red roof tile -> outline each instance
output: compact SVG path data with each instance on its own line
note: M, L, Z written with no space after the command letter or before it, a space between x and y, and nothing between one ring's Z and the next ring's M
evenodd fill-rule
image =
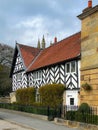
M20 49L23 60L26 67L27 67L31 64L35 57L39 54L40 50L40 49L28 46L24 45L18 44Z
M78 57L80 54L80 45L81 41L80 40L81 34L80 32L78 33L73 35L57 43L56 43L53 45L43 50L37 58L28 69L28 71L36 70L37 69L47 66L58 63L71 59Z

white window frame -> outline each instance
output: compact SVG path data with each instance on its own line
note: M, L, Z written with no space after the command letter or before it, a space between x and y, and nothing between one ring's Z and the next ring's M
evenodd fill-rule
M67 74L74 73L76 72L76 61L73 61L66 63L66 67L65 65L66 69L66 72ZM72 63L75 63L75 69L74 67L75 70L73 72L72 69ZM67 65L69 65L69 72L67 69Z
M40 70L33 73L34 80L41 80L42 78L42 71Z
M22 79L22 73L17 73L16 75L16 79L17 81L21 81Z

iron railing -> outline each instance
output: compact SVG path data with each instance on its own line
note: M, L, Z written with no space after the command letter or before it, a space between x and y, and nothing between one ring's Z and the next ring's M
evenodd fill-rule
M81 110L80 112L79 107L80 106L63 106L63 112L62 110L63 116L63 118L67 120L75 121L82 122L90 124L94 124L98 125L98 107L91 107L90 105L88 112L85 108L85 110Z
M35 114L45 115L48 116L49 121L50 120L52 120L56 117L61 117L61 107L51 108L53 107L46 106L48 107L44 106L37 106L23 105L14 104L8 103L0 103L0 108L8 109L13 110L19 111L26 112L30 113Z
M13 110L25 112L36 114L44 115L48 116L48 119L51 120L52 120L56 117L62 118L66 120L76 121L81 122L92 124L98 125L98 107L88 107L91 108L87 111L88 110L80 111L79 110L79 106L61 106L61 105L55 108L52 108L48 106L47 107L45 106L46 107L42 106L34 106L26 105L22 105L7 103L0 103L0 108L3 108Z

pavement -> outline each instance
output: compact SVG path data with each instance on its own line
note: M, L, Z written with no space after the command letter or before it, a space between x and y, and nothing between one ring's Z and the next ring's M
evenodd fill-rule
M22 126L18 124L13 123L0 119L0 130L33 130L35 129L28 128L24 126Z
M54 122L49 121L38 118L38 115L36 118L33 114L33 117L32 114L25 113L21 112L12 111L1 109L0 110L0 130L79 130L76 128L69 128L65 126L59 124L55 124Z

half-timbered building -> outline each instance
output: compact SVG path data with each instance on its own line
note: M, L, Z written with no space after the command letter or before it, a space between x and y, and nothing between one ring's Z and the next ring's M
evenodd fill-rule
M58 42L54 42L54 44L47 48L41 49L28 46L20 44L16 44L14 56L10 75L12 79L12 90L15 91L19 88L31 87L35 87L37 91L42 85L56 83L60 83L65 85L66 89L64 96L64 103L67 105L78 105L79 103L79 97L80 99L80 103L86 102L90 104L91 105L98 105L98 5L94 7L92 7L92 1L90 0L88 2L88 7L82 11L84 12L77 17L81 20L82 25L81 32L79 32L68 37ZM87 83L91 84L93 90L89 93L83 91L80 87L82 83Z
M13 63L11 72L12 82L12 87L13 91L15 91L19 88L31 87L35 87L36 89L43 85L47 84L58 83L65 84L66 90L67 88L66 94L66 98L65 98L68 105L71 105L68 103L74 103L76 106L78 103L78 92L80 88L80 78L79 80L80 74L80 70L79 72L80 66L80 39L81 33L79 32L69 37L64 39L61 41L55 43L49 47L44 49L40 49L23 45L17 43L16 45ZM70 100L72 101L67 101Z

